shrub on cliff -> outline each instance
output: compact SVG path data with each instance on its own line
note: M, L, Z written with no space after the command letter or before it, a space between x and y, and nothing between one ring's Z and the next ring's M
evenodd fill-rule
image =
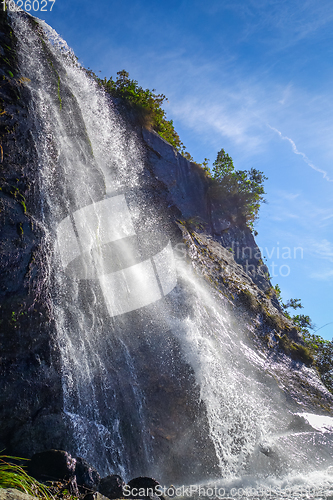
M288 319L292 320L294 324L298 329L302 335L305 344L305 348L309 351L314 361L314 365L317 369L324 385L333 393L333 340L329 341L324 339L320 336L310 332L309 330L316 328L308 315L300 314L292 315L287 311L290 309L303 309L303 305L301 303L301 299L289 299L286 303L282 302L281 290L278 284L274 288L276 295L281 304L284 314Z
M253 228L254 223L257 219L260 205L265 202L264 195L265 193L263 184L267 177L260 171L253 168L248 171L244 170L235 170L232 158L222 148L218 153L214 164L213 162L211 195L218 200L223 211L233 217L238 224L244 224Z
M311 350L315 361L315 365L320 375L322 381L327 388L333 393L333 341L329 341L322 338L321 336L313 334L308 331L303 331L303 338L307 347Z

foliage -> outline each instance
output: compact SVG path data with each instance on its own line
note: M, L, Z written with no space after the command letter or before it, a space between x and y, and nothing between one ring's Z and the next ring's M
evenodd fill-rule
M297 326L302 333L304 333L308 332L308 328L312 329L313 327L312 321L308 315L298 314L299 315L294 315L292 318L293 321Z
M208 174L210 175L210 170L208 166L210 160L209 159L205 157L202 164L199 166L202 166L203 170Z
M244 170L235 170L232 158L222 148L218 153L216 159L213 164L212 174L212 178L214 182L214 189L225 212L235 216L237 222L241 224L245 224L253 228L254 223L257 219L260 205L265 202L264 195L265 193L263 184L267 177L259 170L252 168L248 171Z
M224 149L222 149L217 153L217 157L213 164L213 177L215 180L222 181L224 177L230 174L233 173L234 169L233 161L231 157L226 153L225 153Z
M291 299L284 303L282 302L281 295L281 289L277 284L274 288L278 299L279 299L285 316L292 320L295 325L301 333L305 344L305 348L310 352L314 360L314 364L317 369L324 384L332 393L333 391L333 340L329 341L324 339L320 336L310 332L309 330L316 328L308 315L298 314L291 316L287 309L302 309L301 299Z
M322 381L327 388L333 393L333 341L324 340L321 336L311 333L307 330L303 330L303 338L307 347L312 351L315 361L315 365L317 368L320 375Z
M273 287L272 287L274 291L279 302L282 302L281 290L278 284L277 284Z
M290 299L285 303L287 304L283 304L283 308L285 309L290 308L296 309L300 308L304 308L303 307L301 303L301 299Z
M4 455L0 455L0 488L13 488L19 490L43 500L52 500L54 497L48 492L48 488L44 486L26 473L23 467L10 462L13 461L20 461L24 459Z
M284 304L281 300L281 305L285 316L292 320L295 325L303 334L308 333L308 328L313 329L314 327L313 323L308 315L301 314L293 315L292 317L288 311L291 308L295 310L297 309L301 309L304 307L301 303L301 299L290 299ZM280 292L280 300L281 298L281 291L279 288Z
M124 70L117 72L118 77L115 81L112 76L108 81L106 78L102 79L98 77L89 69L88 74L93 77L102 88L113 97L121 99L135 114L140 123L148 128L153 128L161 137L167 141L178 151L189 160L193 161L192 156L187 152L185 147L175 129L172 120L167 120L165 111L163 110L162 105L167 99L164 94L156 94L154 90L144 89L138 85L138 82L129 78L129 73Z

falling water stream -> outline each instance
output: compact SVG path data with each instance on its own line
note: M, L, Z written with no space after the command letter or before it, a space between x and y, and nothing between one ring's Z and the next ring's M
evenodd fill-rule
M124 124L113 105L79 65L73 53L55 31L42 21L33 22L26 16L16 16L13 21L19 44L18 52L22 76L29 78L31 132L37 150L45 231L44 251L49 263L49 278L53 291L54 310L62 367L64 410L69 435L68 448L72 454L86 458L103 474L119 473L127 480L136 475L154 476L168 484L208 484L222 488L220 496L246 496L245 487L249 497L260 498L259 487L270 488L271 498L324 498L333 483L329 468L333 463L331 450L333 419L316 425L311 415L297 415L297 405L287 402L276 380L277 374L288 371L287 362L276 367L247 340L251 325L242 325L228 309L224 299L196 276L187 263L173 255L174 230L152 193L150 181L145 174L144 155L137 138ZM303 424L296 430L289 425L298 417ZM291 496L285 487L304 488ZM310 369L304 367L305 376L315 378ZM205 496L204 491L193 491L190 496ZM274 489L282 488L278 496Z

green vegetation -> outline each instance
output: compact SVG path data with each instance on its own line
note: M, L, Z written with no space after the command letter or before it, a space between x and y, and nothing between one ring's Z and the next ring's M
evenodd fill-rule
M333 393L333 341L329 341L324 339L320 336L307 331L303 333L303 338L306 344L313 354L315 361L315 365L320 375L322 381L327 388Z
M238 294L238 298L243 306L245 306L247 310L249 310L253 312L257 312L260 311L261 307L260 303L258 301L255 297L249 290L245 289L241 289Z
M267 177L260 171L253 168L248 171L244 170L235 170L232 158L222 148L218 153L216 159L213 164L212 175L211 177L213 181L211 191L213 198L218 200L223 212L227 215L231 216L239 225L246 225L252 228L257 219L261 203L265 202L264 195L265 193L263 184Z
M44 486L26 473L23 467L10 462L23 461L19 458L4 455L0 455L0 488L11 488L19 490L43 500L53 500L54 497L48 492L48 488Z
M274 286L274 290L283 310L283 314L289 319L293 322L298 329L303 335L309 333L307 329L315 329L309 316L302 314L297 314L292 316L288 311L288 309L293 309L295 310L304 308L301 303L301 299L291 299L284 303L281 296L281 290L278 284Z
M213 164L213 168L212 170L214 179L221 182L228 175L234 173L234 167L232 158L226 153L222 148L218 153L216 159Z
M289 335L283 334L279 339L279 345L281 349L293 359L297 361L301 361L308 366L313 365L315 361L313 355L312 351L306 346L294 342L287 336Z
M280 285L276 285L274 288L276 294L281 304L285 316L290 319L301 333L305 344L303 350L307 349L307 354L310 354L314 361L314 365L317 369L324 385L333 393L333 340L329 341L324 339L320 336L310 332L309 330L313 330L315 326L308 315L300 314L291 315L288 311L288 309L302 309L303 307L300 299L291 299L284 303L282 302Z
M7 185L4 184L0 189L0 190L14 198L17 202L21 204L24 213L28 212L27 211L26 204L26 200L24 196L20 193L19 189L15 186L7 184ZM0 147L0 155L3 160L3 150L1 145Z
M50 486L46 486L27 474L25 467L17 464L27 460L27 459L3 455L0 455L0 489L5 489L9 488L18 490L41 500L77 500L81 498L71 494L70 481L49 481Z

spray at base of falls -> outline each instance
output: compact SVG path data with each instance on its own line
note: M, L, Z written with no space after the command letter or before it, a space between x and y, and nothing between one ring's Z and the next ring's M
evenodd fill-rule
M293 426L300 406L286 399L276 380L283 371L286 379L290 364L268 359L249 338L251 327L236 320L225 298L196 275L185 261L173 258L172 247L182 240L168 206L169 200L164 188L146 167L145 153L136 135L126 127L112 104L78 64L65 43L51 28L24 15L13 15L14 29L19 39L18 55L22 74L29 79L31 133L38 157L42 225L45 231L43 253L48 270L48 280L53 299L53 313L61 359L63 407L58 409L65 429L60 437L51 438L52 446L66 445L71 454L83 456L103 473L119 473L127 479L136 475L148 475L177 484L223 477L227 484L255 484L268 476L286 479L266 479L266 484L295 480L316 467L325 471L331 464L330 447L332 433L308 429L302 416L297 432ZM304 377L315 377L304 367Z

